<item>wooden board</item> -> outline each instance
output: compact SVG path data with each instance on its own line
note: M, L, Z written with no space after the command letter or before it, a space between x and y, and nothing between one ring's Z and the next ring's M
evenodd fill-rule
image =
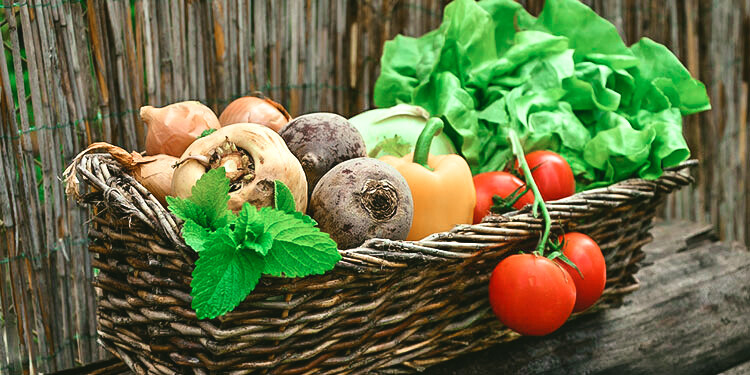
M720 243L704 241L711 236L698 226L674 225L657 230L658 238L647 250L646 264L655 260L637 273L642 284L641 288L626 298L625 306L571 322L552 335L541 338L526 338L463 357L429 369L424 373L437 375L460 374L550 374L569 373L606 374L713 374L728 370L730 374L747 373L750 353L750 252Z
M750 361L749 361L721 373L720 375L745 375L750 374Z

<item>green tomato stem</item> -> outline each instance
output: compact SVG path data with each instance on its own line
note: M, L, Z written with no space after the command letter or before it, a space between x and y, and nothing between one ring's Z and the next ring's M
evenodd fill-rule
M540 207L543 216L544 224L544 230L537 246L536 252L540 256L544 256L544 249L550 234L551 224L551 219L543 199L533 178L529 167L526 161L522 145L514 129L510 129L508 135L512 148L513 155L515 155L522 170L527 184L532 190L534 197L534 202L532 211L534 216L537 217L537 207Z
M429 119L419 136L415 146L413 157L413 162L421 165L428 169L432 169L427 164L429 152L433 138L443 129L444 125L443 121L439 118L434 117Z

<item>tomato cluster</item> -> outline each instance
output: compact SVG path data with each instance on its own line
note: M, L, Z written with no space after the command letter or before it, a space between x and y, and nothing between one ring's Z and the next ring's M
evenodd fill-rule
M548 334L558 329L569 317L572 313L582 311L592 306L600 297L604 289L606 281L606 267L604 258L598 245L587 235L572 231L560 237L559 241L562 245L562 253L577 266L577 270L557 258L553 260L533 254L523 254L513 255L500 262L493 271L489 284L489 298L493 311L503 324L520 334L538 336Z
M497 196L516 209L520 209L528 204L532 204L534 200L532 192L526 189L526 185L521 179L506 171L480 173L474 177L474 184L476 191L476 204L474 212L474 224L478 223L489 214L494 203L492 198ZM534 180L544 201L551 201L561 199L573 195L575 191L575 179L571 168L565 159L558 154L551 151L544 150L531 152L525 157ZM523 176L517 162L514 168Z
M523 335L546 335L558 329L573 313L583 311L594 305L603 292L606 282L606 264L600 248L593 239L583 233L571 232L557 238L561 255L550 259L536 253L512 255L499 263L494 270L489 281L489 298L493 311L504 325ZM478 223L492 211L520 209L534 202L534 196L522 180L523 173L517 160L514 168L521 173L520 178L507 171L490 172L476 175L474 181L477 198L473 222ZM528 168L543 200L552 202L575 194L575 179L571 168L565 159L552 151L535 151L525 156Z

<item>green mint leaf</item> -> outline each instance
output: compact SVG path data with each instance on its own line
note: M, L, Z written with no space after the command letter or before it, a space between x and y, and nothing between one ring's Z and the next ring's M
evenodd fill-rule
M287 213L291 213L296 212L295 201L293 196L291 192L287 186L283 182L279 180L275 180L274 183L275 194L274 192L275 208Z
M188 246L190 246L194 251L199 252L203 251L205 249L204 244L210 234L209 230L192 220L186 220L183 225L181 232L183 238Z
M254 242L248 241L243 242L244 246L257 252L262 256L266 256L272 247L273 243L273 236L268 233L263 233L262 235L256 238Z
M188 199L201 207L207 218L209 226L212 230L216 230L225 226L231 222L235 217L231 211L227 206L229 199L230 181L226 176L224 167L210 170L201 177L191 189L192 195Z
M317 226L318 223L311 217L300 212L296 211L293 213L291 213L294 217L304 222L313 226Z
M264 226L262 218L255 207L246 202L245 202L237 217L234 228L235 240L238 243L243 243L248 239L252 242L264 232Z
M200 206L189 200L170 196L166 196L166 200L168 204L168 209L176 216L184 221L192 221L203 227L208 228L209 226L208 219L202 208Z
M209 128L211 129L207 129L202 132L199 137L195 138L198 139L199 139L209 135L216 131L218 129Z
M273 243L273 237L268 233L264 232L264 222L258 210L253 206L246 202L242 208L235 223L234 230L234 236L235 242L255 251L264 256L267 254Z
M205 248L199 255L193 274L191 285L192 307L196 312L198 319L212 319L232 310L243 301L259 282L264 265L264 260L258 253L239 248L230 229L226 226L211 234L204 244Z
M174 197L166 197L168 204L168 209L173 212L176 216L185 221L191 220L203 227L211 229L212 231L225 226L233 221L235 217L231 211L226 207L229 200L229 179L226 177L224 167L210 170L201 177L191 189L192 194L189 198L185 199Z
M275 208L284 212L290 214L296 218L301 220L314 226L318 223L309 216L296 210L294 198L290 190L283 182L276 180L275 183Z
M336 243L332 240L328 234L322 232L311 223L305 221L295 216L265 207L260 213L265 223L265 231L273 237L273 245L265 258L265 265L263 273L275 276L300 277L316 274L322 274L334 267L341 257L338 252Z

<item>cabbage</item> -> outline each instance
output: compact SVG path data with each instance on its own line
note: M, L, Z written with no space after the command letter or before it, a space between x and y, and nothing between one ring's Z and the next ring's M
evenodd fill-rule
M422 107L400 104L389 108L374 109L359 114L349 119L350 123L355 126L364 139L369 157L377 158L384 155L390 155L401 157L413 151L416 141L430 116ZM433 140L430 150L432 155L455 154L456 150L450 138L444 133L440 133Z

